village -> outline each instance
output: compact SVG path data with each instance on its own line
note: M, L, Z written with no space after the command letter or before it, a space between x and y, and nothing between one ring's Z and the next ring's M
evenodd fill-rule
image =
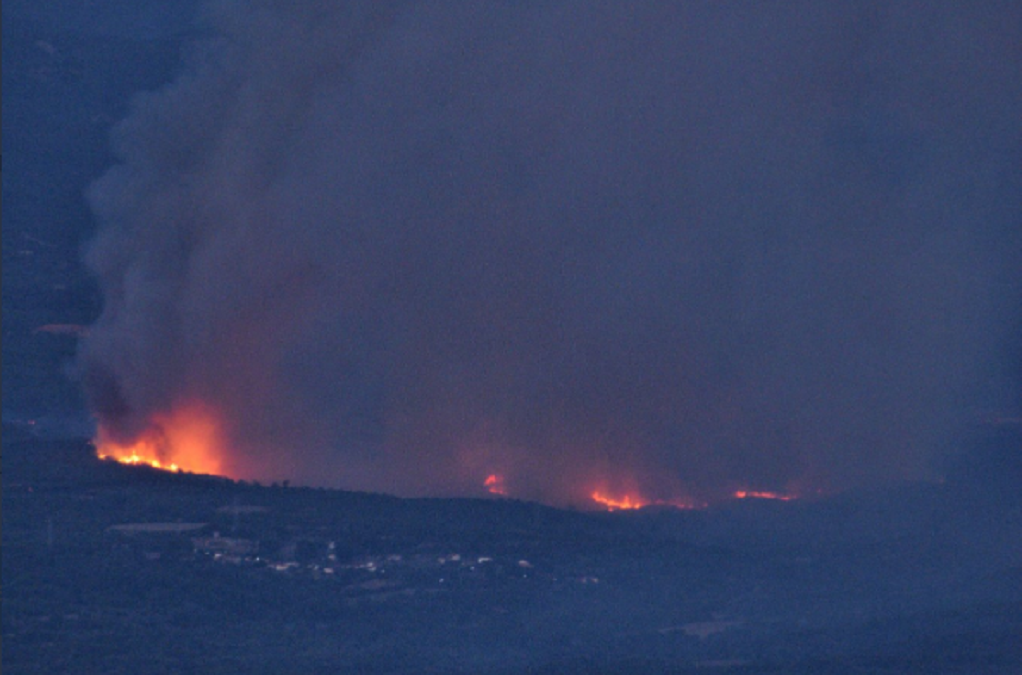
M210 523L174 522L117 523L106 529L112 549L133 556L139 565L165 563L169 560L178 563L235 566L267 573L339 583L350 596L371 595L377 600L419 593L435 593L446 589L470 587L483 588L505 583L598 584L600 579L584 570L558 569L548 564L538 566L526 558L482 552L434 552L439 548L427 542L417 545L410 551L354 555L350 546L331 539L293 538L286 540L263 540L231 533L223 533ZM261 514L268 510L264 507L234 505L218 509L219 513L233 516Z

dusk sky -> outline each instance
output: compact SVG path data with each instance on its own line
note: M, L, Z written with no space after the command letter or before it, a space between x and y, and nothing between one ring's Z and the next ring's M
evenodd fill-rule
M175 80L139 97L111 135L118 162L87 191L98 228L85 259L101 286L105 309L82 346L80 368L91 406L106 434L125 443L191 409L209 415L227 475L411 495L478 495L488 475L501 475L511 496L569 505L595 489L640 493L650 500L710 500L734 490L830 491L890 480L937 478L958 438L983 418L1019 415L1022 260L1022 6L1015 2L747 2L351 2L221 2L202 13Z

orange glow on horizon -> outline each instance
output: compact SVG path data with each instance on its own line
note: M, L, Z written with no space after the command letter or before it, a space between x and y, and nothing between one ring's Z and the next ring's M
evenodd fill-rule
M613 497L603 492L596 490L591 493L590 498L608 511L627 510L634 510L654 506L669 507L679 509L689 509L705 507L707 504L697 505L687 500L648 500L644 498L627 494L621 497Z
M113 439L108 431L100 426L95 442L98 458L111 459L124 464L146 465L163 470L219 475L223 470L220 455L224 446L220 430L215 416L206 405L192 404L176 409L168 414L155 415L149 428L135 442L121 443Z
M626 495L620 498L613 498L599 491L594 491L591 495L592 500L611 511L618 510L630 510L642 508L649 505L649 502L637 497Z
M100 425L94 443L99 459L110 460L129 465L145 465L159 470L223 476L228 469L223 460L227 446L221 418L215 409L201 402L194 402L177 407L170 412L153 415L148 428L135 440L126 443L116 440L110 430ZM617 494L597 488L588 494L592 507L610 511L632 511L654 506L688 510L706 508L708 503L685 498L666 500L646 498L634 490ZM759 490L742 489L729 493L730 498L742 500L751 499L789 501L797 499L799 494ZM502 473L491 473L484 478L483 485L488 493L500 497L508 497L509 491Z
M484 485L491 494L502 496L507 496L507 492L502 475L496 474L491 474L484 480Z

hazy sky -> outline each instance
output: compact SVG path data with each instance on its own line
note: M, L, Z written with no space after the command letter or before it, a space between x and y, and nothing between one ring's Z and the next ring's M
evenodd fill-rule
M385 3L220 2L201 19L208 38L190 49L179 78L162 90L141 95L113 135L120 161L89 192L101 229L86 258L105 291L105 310L83 347L81 368L102 426L127 438L181 406L200 401L221 418L228 471L236 476L412 494L480 494L487 474L502 473L511 495L569 504L594 488L640 490L651 498L711 498L733 488L837 489L879 480L930 477L963 428L990 412L1011 413L1017 405L1022 247L1022 8L1017 3L477 2Z

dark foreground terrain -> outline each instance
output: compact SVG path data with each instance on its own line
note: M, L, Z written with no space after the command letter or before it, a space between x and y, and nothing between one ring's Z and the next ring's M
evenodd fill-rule
M508 500L402 500L383 496L280 486L262 486L100 462L85 441L43 441L6 426L3 447L3 671L7 673L365 672L584 673L1022 673L1022 509L1005 471L977 472L939 486L903 486L803 503L743 501L700 512L576 513Z
M245 484L208 477L169 474L97 461L86 441L51 440L89 432L89 425L72 365L79 335L100 312L99 292L79 261L94 226L83 193L112 163L110 127L127 114L132 93L161 87L179 71L181 46L193 37L194 2L143 3L10 0L3 5L4 152L3 221L2 669L4 673L538 673L905 673L1022 674L1022 449L1016 437L995 439L968 452L944 485L902 485L803 503L743 501L700 512L577 513L503 500L401 500L375 495Z

